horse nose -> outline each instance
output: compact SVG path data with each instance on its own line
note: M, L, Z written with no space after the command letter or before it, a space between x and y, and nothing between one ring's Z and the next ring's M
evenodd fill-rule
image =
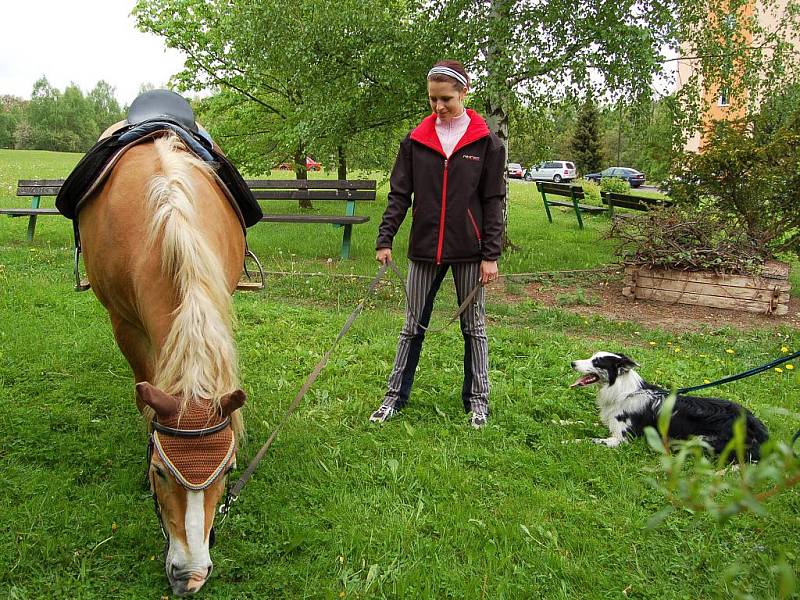
M186 583L186 591L189 593L196 593L204 584L207 580L211 573L213 567L210 565L206 570L205 575L201 575L196 573L192 573Z
M571 367L574 369L576 365L576 361L572 361L571 363Z

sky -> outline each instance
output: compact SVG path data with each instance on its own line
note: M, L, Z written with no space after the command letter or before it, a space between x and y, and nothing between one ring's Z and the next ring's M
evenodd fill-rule
M52 86L62 91L71 83L75 83L87 94L99 80L104 80L115 88L117 98L121 105L128 105L136 97L141 84L146 83L161 87L183 67L183 57L179 51L166 48L161 38L138 31L130 14L136 0L4 0L2 10L4 26L0 41L0 95L15 95L26 99L30 98L34 82L44 75Z

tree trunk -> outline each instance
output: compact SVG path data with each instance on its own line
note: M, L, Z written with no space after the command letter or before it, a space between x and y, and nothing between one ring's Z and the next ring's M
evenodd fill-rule
M301 142L297 147L294 158L296 179L299 180L308 180L304 146ZM308 199L299 199L299 207L303 209L312 209L313 207L312 202Z
M502 53L506 47L504 38L509 37L511 33L507 31L510 20L511 3L506 0L491 0L491 24L489 28L491 32L503 31L506 35L498 36L490 35L486 50L486 66L489 83L485 105L486 109L486 121L490 131L499 137L505 149L505 155L504 166L508 161L508 126L509 122L506 101L508 94L507 82L509 73L505 73L502 65L509 63L502 60ZM504 181L506 193L503 208L503 250L519 248L510 241L508 234L508 182L507 169L504 168Z
M338 158L338 171L337 176L339 180L347 180L347 166L345 150L343 146L339 145L337 148Z

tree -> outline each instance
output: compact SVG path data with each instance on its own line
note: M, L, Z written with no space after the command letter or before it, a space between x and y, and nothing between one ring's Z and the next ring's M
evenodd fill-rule
M448 21L430 20L414 3L399 3L388 0L321 2L301 0L289 4L265 1L139 0L134 10L139 28L163 36L169 46L181 49L188 55L185 68L175 79L182 89L214 89L223 92L213 111L218 115L226 114L224 135L241 137L240 150L248 142L267 155L249 161L274 164L293 157L300 177L305 176L305 154L327 155L350 154L351 160L359 157L349 148L356 138L392 129L399 123L425 115L425 74L448 37L453 38ZM397 139L392 152L381 161L387 166L395 155ZM235 114L248 116L246 120L230 118Z
M578 117L571 143L572 156L579 172L584 174L598 171L602 168L603 158L601 147L601 135L599 114L591 96L584 101Z
M14 148L16 140L15 133L20 123L24 118L24 114L27 102L20 98L8 95L4 95L0 97L0 148Z

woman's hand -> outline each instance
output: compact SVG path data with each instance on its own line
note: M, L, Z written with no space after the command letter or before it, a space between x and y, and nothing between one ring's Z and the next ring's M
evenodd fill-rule
M376 259L379 263L384 264L392 260L392 252L391 248L379 248L376 253Z
M497 261L481 261L480 268L480 280L483 285L485 285L497 279L499 275L498 270Z

